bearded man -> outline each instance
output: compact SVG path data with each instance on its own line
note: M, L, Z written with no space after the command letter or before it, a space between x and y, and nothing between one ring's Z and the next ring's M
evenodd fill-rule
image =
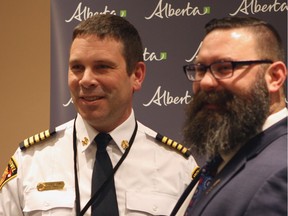
M253 18L228 17L221 19L214 19L205 26L206 34L198 54L193 63L184 67L184 71L187 77L192 83L194 97L190 104L187 114L184 130L184 135L186 143L190 144L194 153L208 158L206 165L202 168L196 179L200 179L196 191L192 198L188 197L182 205L182 202L188 193L184 193L172 213L174 216L179 208L178 214L188 216L194 215L209 216L214 215L229 216L243 215L247 216L264 215L287 215L287 119L288 113L285 102L285 82L287 74L284 51L280 37L275 28L266 22Z

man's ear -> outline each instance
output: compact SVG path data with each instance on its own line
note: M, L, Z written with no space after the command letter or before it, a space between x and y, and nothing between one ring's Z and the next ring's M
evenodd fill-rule
M138 62L136 65L134 73L130 76L132 76L133 84L133 90L134 92L140 90L142 86L142 84L145 78L146 72L146 66L144 62Z
M270 65L270 66L267 70L265 78L266 80L269 92L272 93L279 91L279 90L283 85L286 79L287 73L287 69L284 63L280 61L277 61Z

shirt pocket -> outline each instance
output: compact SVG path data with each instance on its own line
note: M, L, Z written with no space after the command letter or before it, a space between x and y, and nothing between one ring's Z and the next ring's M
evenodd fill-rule
M74 190L70 189L59 190L55 190L39 191L35 189L25 192L24 197L24 207L23 211L27 213L28 212L38 211L42 212L52 210L59 209L60 215L66 211L71 213L74 207L75 199L75 195Z
M127 207L129 213L127 214L130 216L135 215L147 215L147 213L150 215L162 215L166 216L170 215L171 212L176 204L178 197L158 192L141 192L129 191L127 192L126 193L126 209Z

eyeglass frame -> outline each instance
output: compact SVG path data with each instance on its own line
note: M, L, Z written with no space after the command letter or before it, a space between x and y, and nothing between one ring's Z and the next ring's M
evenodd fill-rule
M199 82L203 79L205 74L206 74L208 69L209 69L210 72L215 79L220 80L230 78L234 75L234 71L236 67L240 65L243 66L247 65L247 66L255 64L272 64L273 62L274 61L267 59L263 59L265 60L256 60L238 61L222 61L214 62L209 65L201 64L202 63L184 65L183 68L185 74L188 80L194 82ZM211 66L215 65L213 64L218 64L220 63L231 63L232 67L232 70L231 75L228 76L223 78L216 77L214 73L211 69ZM203 67L205 71L203 77L199 80L191 80L188 75L187 68L192 65L199 66L203 66ZM196 75L196 72L195 73Z

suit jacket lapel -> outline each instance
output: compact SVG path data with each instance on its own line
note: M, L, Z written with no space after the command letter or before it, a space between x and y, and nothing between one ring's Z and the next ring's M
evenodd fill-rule
M206 206L221 189L221 188L225 186L234 175L244 166L245 166L246 160L247 159L243 158L237 157L238 158L234 158L234 160L233 164L231 163L227 164L225 168L217 175L211 184L207 191L204 192L195 205L196 205L193 209L193 215L201 215L202 210L205 209Z

